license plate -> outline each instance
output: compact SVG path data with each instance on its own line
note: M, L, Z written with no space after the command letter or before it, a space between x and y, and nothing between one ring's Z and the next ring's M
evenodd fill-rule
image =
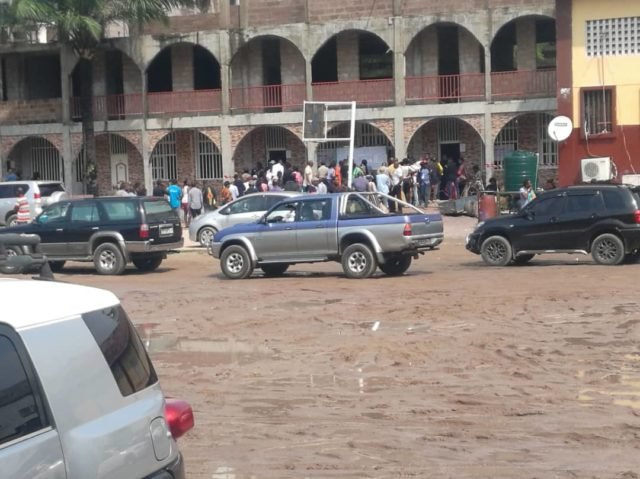
M416 241L416 244L418 247L423 246L430 246L432 243L431 239L424 239Z
M174 228L173 225L161 225L159 231L161 237L173 236L174 232Z

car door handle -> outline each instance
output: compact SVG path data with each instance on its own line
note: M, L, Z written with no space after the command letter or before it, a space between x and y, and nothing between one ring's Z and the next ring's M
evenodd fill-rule
M323 229L326 227L323 225L318 225L314 227L317 229Z
M287 227L284 229L288 231L293 229L293 227Z
M62 228L58 228L57 227L56 232L62 232L65 230Z
M99 230L100 228L97 226L95 227L90 228L95 231Z

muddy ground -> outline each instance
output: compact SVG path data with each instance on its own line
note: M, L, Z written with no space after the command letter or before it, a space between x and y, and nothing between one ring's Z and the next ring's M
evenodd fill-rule
M418 260L404 277L393 279L382 276L360 281L344 279L337 264L297 266L281 279L254 278L238 282L224 280L216 262L197 249L172 256L156 274L137 274L133 269L121 278L98 277L82 265L59 277L68 281L107 288L119 295L148 345L166 394L190 400L196 414L197 427L181 441L190 479L333 478L638 478L640 473L640 316L637 303L640 266L598 267L585 257L546 257L527 267L490 269L462 247L467 222L449 229L444 247Z

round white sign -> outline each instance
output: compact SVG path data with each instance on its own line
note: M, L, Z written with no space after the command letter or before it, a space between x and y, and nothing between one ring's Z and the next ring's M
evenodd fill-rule
M560 142L566 140L571 134L573 130L573 125L571 119L565 116L557 116L549 123L548 130L549 137L556 142Z

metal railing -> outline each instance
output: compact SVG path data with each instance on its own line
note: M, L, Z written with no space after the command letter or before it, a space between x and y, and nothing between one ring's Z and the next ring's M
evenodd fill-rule
M372 105L390 105L395 103L394 92L394 79L382 79L380 80L354 80L313 84L313 98L317 101L355 101L359 104Z
M485 75L482 73L466 73L468 74L450 75L443 75L416 77L409 77L405 79L406 97L406 101L410 103L414 103L431 100L444 102L467 101L477 101L485 98Z
M134 94L128 94L101 96L94 96L94 120L114 120L142 116L143 110L142 94L138 93ZM82 115L81 104L81 100L78 96L71 99L71 114L72 120L76 121L80 120Z
M272 85L237 88L232 88L230 92L230 111L239 113L246 112L275 111L292 111L301 110L304 101L306 97L306 87L304 83L301 84L294 84Z
M185 113L192 114L217 113L222 111L221 96L221 89L213 90L198 90L190 91L170 92L148 93L147 98L148 113L150 116L161 115L168 115Z
M495 72L491 73L492 92L493 97L499 99L517 99L535 97L556 97L556 69L546 69L544 70L527 70L503 72Z

